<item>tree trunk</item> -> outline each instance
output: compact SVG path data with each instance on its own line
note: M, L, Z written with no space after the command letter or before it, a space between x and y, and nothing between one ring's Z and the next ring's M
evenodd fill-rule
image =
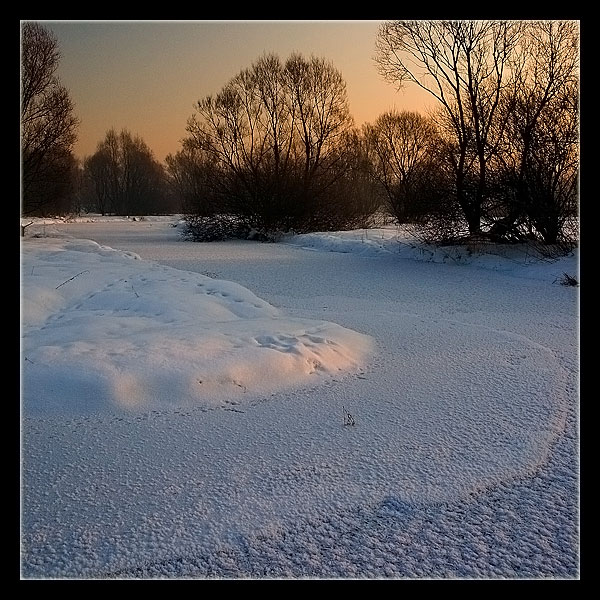
M470 235L476 235L481 233L481 208L478 204L470 207L465 213L468 225Z
M480 233L481 223L481 205L476 203L470 202L465 193L464 180L464 174L457 175L456 184L457 201L467 222L470 235L475 235Z

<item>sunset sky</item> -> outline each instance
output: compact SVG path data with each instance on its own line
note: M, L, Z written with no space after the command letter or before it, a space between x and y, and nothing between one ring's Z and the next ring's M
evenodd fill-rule
M75 152L79 159L92 154L109 129L127 129L144 140L159 161L180 149L180 141L184 136L187 119L193 114L195 102L207 95L218 93L228 80L253 63L264 53L274 52L283 60L296 51L307 57L313 55L331 60L346 80L350 109L357 125L373 121L383 112L392 108L424 111L432 102L429 95L412 85L399 92L379 75L373 58L379 21L116 21L37 21L56 35L62 56L58 76L71 95L80 124Z

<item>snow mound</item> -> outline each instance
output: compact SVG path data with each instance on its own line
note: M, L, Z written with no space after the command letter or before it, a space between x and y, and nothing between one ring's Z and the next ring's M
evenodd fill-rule
M317 378L354 370L365 360L371 349L371 338L329 322L289 318L239 284L141 261L135 253L118 251L88 240L41 239L24 240L22 255L22 398L25 414L88 414L119 411L141 411L186 406L212 407L243 403L245 399L268 395L282 389L314 382Z

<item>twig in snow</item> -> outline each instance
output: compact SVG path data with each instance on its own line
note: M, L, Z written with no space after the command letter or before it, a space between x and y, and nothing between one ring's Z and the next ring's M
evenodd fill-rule
M81 272L68 279L55 288L55 289L59 289L61 286L74 279L80 275L87 272L88 274L89 272L89 270L85 270Z
M579 287L579 283L576 278L570 275L565 272L563 272L563 276L559 278L556 278L553 283L558 282L562 285L567 286Z
M26 225L21 224L21 237L24 237L25 233L25 228L33 224L34 223L32 220L32 222L25 224Z
M343 418L344 426L355 426L356 422L353 416L343 407Z
M135 289L132 282L131 284L130 282L130 286L136 297L138 298L140 297L136 290ZM123 281L126 283L129 281L125 280Z

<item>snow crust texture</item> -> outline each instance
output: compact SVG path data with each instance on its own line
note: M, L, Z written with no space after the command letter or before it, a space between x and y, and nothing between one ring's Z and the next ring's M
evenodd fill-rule
M462 258L398 243L398 232L390 229L292 237L279 244L236 242L205 244L182 242L175 223L160 221L50 224L37 228L46 236L22 241L22 577L35 578L578 578L578 290L556 284L558 275L578 272L576 255L555 262L481 253Z

